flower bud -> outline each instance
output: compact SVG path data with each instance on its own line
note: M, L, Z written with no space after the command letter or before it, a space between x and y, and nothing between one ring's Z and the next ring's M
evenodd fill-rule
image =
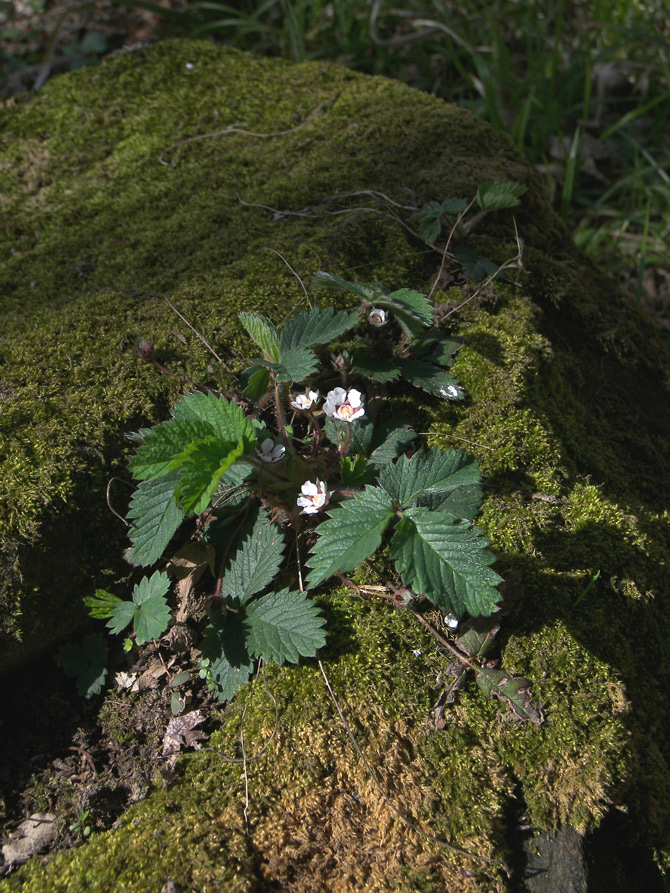
M146 339L141 337L136 339L136 354L139 359L148 360L153 356L154 350L154 345Z

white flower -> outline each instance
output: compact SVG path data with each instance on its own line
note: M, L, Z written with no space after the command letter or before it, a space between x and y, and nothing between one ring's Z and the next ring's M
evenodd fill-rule
M378 308L374 308L368 316L368 322L372 325L376 327L380 327L386 324L387 320L387 316L386 312L382 309Z
M282 444L277 444L270 438L266 438L256 450L257 455L266 463L276 463L280 461L284 458L285 448Z
M341 421L350 422L364 415L365 411L362 405L361 394L357 389L350 389L347 393L342 387L338 387L328 393L324 407L325 414Z
M326 505L329 499L329 495L325 483L317 479L315 482L307 481L302 485L301 490L302 494L297 500L298 506L302 508L302 514L315 514Z
M295 409L305 411L310 410L319 398L319 391L309 391L309 394L299 394L294 396L291 402L291 406Z

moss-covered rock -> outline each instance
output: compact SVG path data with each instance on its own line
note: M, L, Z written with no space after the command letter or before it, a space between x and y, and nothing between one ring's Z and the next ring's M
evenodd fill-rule
M315 665L268 671L268 688L279 703L280 732L248 772L248 810L242 769L209 752L183 758L177 782L130 809L116 830L92 836L86 846L22 868L2 887L35 890L158 890L171 878L182 890L498 890L505 887L510 801L525 802L533 827L593 829L611 807L631 810L640 836L664 862L670 831L669 714L670 407L667 350L640 311L576 250L533 173L508 140L466 112L383 79L361 77L336 67L259 60L203 43L175 41L55 80L34 100L6 106L0 119L0 200L4 223L0 275L3 327L0 343L0 505L3 667L56 641L83 621L81 596L124 579L124 529L105 505L107 480L126 475L127 432L165 417L170 401L189 386L136 361L134 338L151 337L162 362L195 382L212 376L210 355L168 305L165 295L223 357L222 380L242 368L249 345L236 317L239 309L263 311L279 323L304 297L277 251L307 280L318 267L351 278L428 289L436 271L434 259L403 225L404 207L450 196L471 197L484 179L515 179L529 188L514 216L524 246L523 267L473 300L456 287L436 294L454 332L466 338L454 370L470 395L466 404L419 408L430 444L464 447L477 456L488 483L481 521L503 570L515 571L515 610L505 618L502 667L528 677L547 717L542 727L513 723L504 705L466 687L438 733L425 725L448 662L410 617L329 589L321 595L331 635L323 656L326 672L376 780L354 751ZM243 702L247 751L256 752L273 727L274 709L260 686L244 690L214 742L234 754ZM516 255L512 214L491 215L477 228L477 247L500 263ZM110 500L128 504L121 484ZM412 824L403 823L376 786Z

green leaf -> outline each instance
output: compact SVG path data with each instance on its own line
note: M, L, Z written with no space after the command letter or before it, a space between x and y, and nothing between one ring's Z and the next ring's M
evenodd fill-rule
M353 283L334 274L323 272L319 272L313 277L312 284L314 289L342 288L364 299L373 303L381 296L387 294L387 290L382 286L376 283Z
M527 187L519 183L508 181L487 181L479 185L477 196L477 203L482 210L489 211L495 211L514 207L518 205L520 197L527 191Z
M227 442L216 439L210 439L194 446L184 462L183 473L178 492L184 514L200 514L208 507L222 475L239 459L245 454L245 443L242 439L233 447Z
M289 319L286 323L280 336L281 358L280 362L284 362L284 351L310 347L316 344L325 344L340 337L356 325L358 321L358 315L344 310L336 311L331 306L323 309L316 307L308 311L304 311Z
M476 673L476 680L479 687L490 697L496 697L508 704L520 720L539 725L545 720L541 707L533 707L529 680L523 677L514 677L502 670L485 668L477 668Z
M245 631L241 617L232 615L223 622L208 626L205 630L201 644L203 659L202 663L208 678L221 702L230 700L240 686L247 682L253 671L254 663L245 646Z
M447 368L453 365L456 353L460 350L464 343L464 339L459 337L445 337L438 329L432 328L421 337L412 348L412 354L415 359L421 359Z
M326 638L323 628L325 622L316 604L306 599L306 593L284 589L279 592L272 592L247 606L247 619L244 624L246 645L252 654L265 660L273 660L280 665L287 661L297 663L301 657L311 657L325 644Z
M221 592L240 604L246 603L252 596L265 588L274 580L281 566L285 544L282 532L276 525L270 523L268 515L265 511L259 511L248 533L241 542L228 567L223 578Z
M170 611L164 596L170 585L167 574L156 571L150 578L144 577L134 588L132 602L122 601L112 609L107 627L114 634L120 633L133 621L137 644L142 645L154 638L158 638L166 631L170 618Z
M108 619L111 615L111 611L117 604L122 603L123 600L105 590L96 589L94 596L83 597L84 604L88 606L90 616L96 619Z
M315 373L318 367L318 359L312 350L301 348L294 348L292 349L282 349L281 363L278 369L278 381L303 382Z
M383 468L387 466L409 447L413 441L417 437L417 433L409 427L407 423L400 423L394 422L392 426L387 423L383 423L379 426L386 435L382 443L374 449L370 456L370 463L376 467Z
M345 572L356 568L379 548L385 530L393 516L393 508L390 497L380 488L368 486L363 491L331 511L329 519L321 523L318 528L319 535L308 563L312 569L309 575L309 586L314 587L338 571Z
M498 278L504 278L504 273L500 270L500 266L487 257L481 256L465 245L454 245L451 250L452 253L463 266L466 277L474 281L480 281L489 277Z
M434 320L434 310L431 302L426 295L417 291L408 288L404 288L390 293L389 297L394 303L399 305L409 312L427 326L432 325Z
M132 601L122 601L110 610L110 619L106 625L112 634L118 634L128 627L132 622L137 611L137 605Z
M376 357L372 355L360 353L355 355L352 367L354 371L370 379L384 383L397 379L400 374L400 369L397 361L392 359Z
M61 646L57 652L56 659L68 676L77 680L77 685L80 696L90 699L94 695L100 693L108 674L107 665L107 644L104 636L99 633L88 633L80 644L70 643Z
M175 419L195 422L200 421L211 425L214 434L222 441L229 442L231 446L243 439L245 443L245 449L247 453L252 452L256 442L256 436L254 428L242 409L235 402L211 393L194 392L183 397L173 406L172 413Z
M195 419L186 419L176 421L172 420L158 425L147 432L144 441L130 461L129 468L137 480L147 480L157 478L168 474L182 463L196 442L213 434L213 427L206 421Z
M176 493L181 477L181 472L172 472L162 477L150 480L141 481L132 496L127 517L132 521L129 531L129 536L133 544L133 563L143 566L151 565L160 558L183 519L183 513L176 502Z
M245 312L239 312L238 316L241 322L253 340L262 350L266 359L276 362L280 360L279 336L276 328L267 318L257 313Z
M445 510L445 503L449 496L462 487L476 487L481 485L481 476L477 461L465 451L443 450L435 448L429 452L419 451L410 460L403 456L395 463L386 467L381 473L379 484L388 494L393 503L398 506L407 506L413 503L419 503L434 510Z
M257 403L264 397L268 390L269 384L269 372L268 368L253 366L241 373L238 383L242 393L246 399L253 403Z
M431 511L422 507L414 507L406 510L391 539L390 550L398 571L406 585L419 594L423 594L444 612L451 611L459 617L467 610L472 616L489 615L495 611L501 596L496 587L502 580L490 567L496 559L488 549L489 541L478 529L445 513Z
M352 488L361 487L368 482L369 474L368 463L364 455L360 454L353 459L348 456L341 456L341 477L342 485L347 488Z
M403 376L413 385L421 388L429 393L447 400L464 400L464 393L456 378L437 366L415 359L403 359L398 361Z

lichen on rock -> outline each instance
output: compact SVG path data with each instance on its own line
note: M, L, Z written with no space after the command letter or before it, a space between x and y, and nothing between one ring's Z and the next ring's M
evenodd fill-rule
M249 832L244 823L244 782L240 768L208 752L185 757L176 783L132 807L117 827L44 864L34 860L3 884L9 889L54 890L159 890L170 878L183 889L246 891L269 885L298 890L498 890L506 885L509 803L524 800L534 828L594 829L610 808L631 809L641 841L665 854L670 826L668 719L670 415L668 357L650 321L576 250L532 171L508 140L468 113L387 80L357 76L339 67L256 59L205 43L178 40L55 79L40 95L2 110L0 189L4 229L0 273L4 326L0 349L0 586L6 667L57 641L84 620L81 596L126 574L121 556L125 531L107 508L104 491L111 475L123 476L131 448L124 434L163 418L182 387L136 361L134 341L150 337L162 361L196 381L218 376L225 382L244 366L249 344L236 316L239 309L261 311L279 322L303 301L302 291L277 251L307 280L319 267L352 278L429 290L434 261L398 221L397 207L452 196L470 198L483 180L512 179L529 186L514 219L524 244L524 265L450 318L452 330L466 340L453 369L469 395L466 404L418 407L431 445L465 447L477 457L487 481L482 523L502 570L517 573L517 598L503 625L502 667L529 678L547 717L542 727L515 724L502 704L466 687L439 733L425 725L449 662L406 615L331 588L318 592L328 619L329 643L322 656L331 683L385 794L414 826L481 859L444 847L403 823L381 796L342 728L316 665L268 669L268 685L279 704L280 730L271 748L249 768ZM517 252L510 212L488 217L476 232L485 253L502 263ZM275 715L259 685L241 693L249 747L266 739ZM212 370L210 355L173 314L165 296L219 349L226 366ZM214 743L227 753L236 750L240 706L232 706ZM463 292L455 286L436 295L445 313L463 302ZM574 604L599 570L600 575L583 602Z

